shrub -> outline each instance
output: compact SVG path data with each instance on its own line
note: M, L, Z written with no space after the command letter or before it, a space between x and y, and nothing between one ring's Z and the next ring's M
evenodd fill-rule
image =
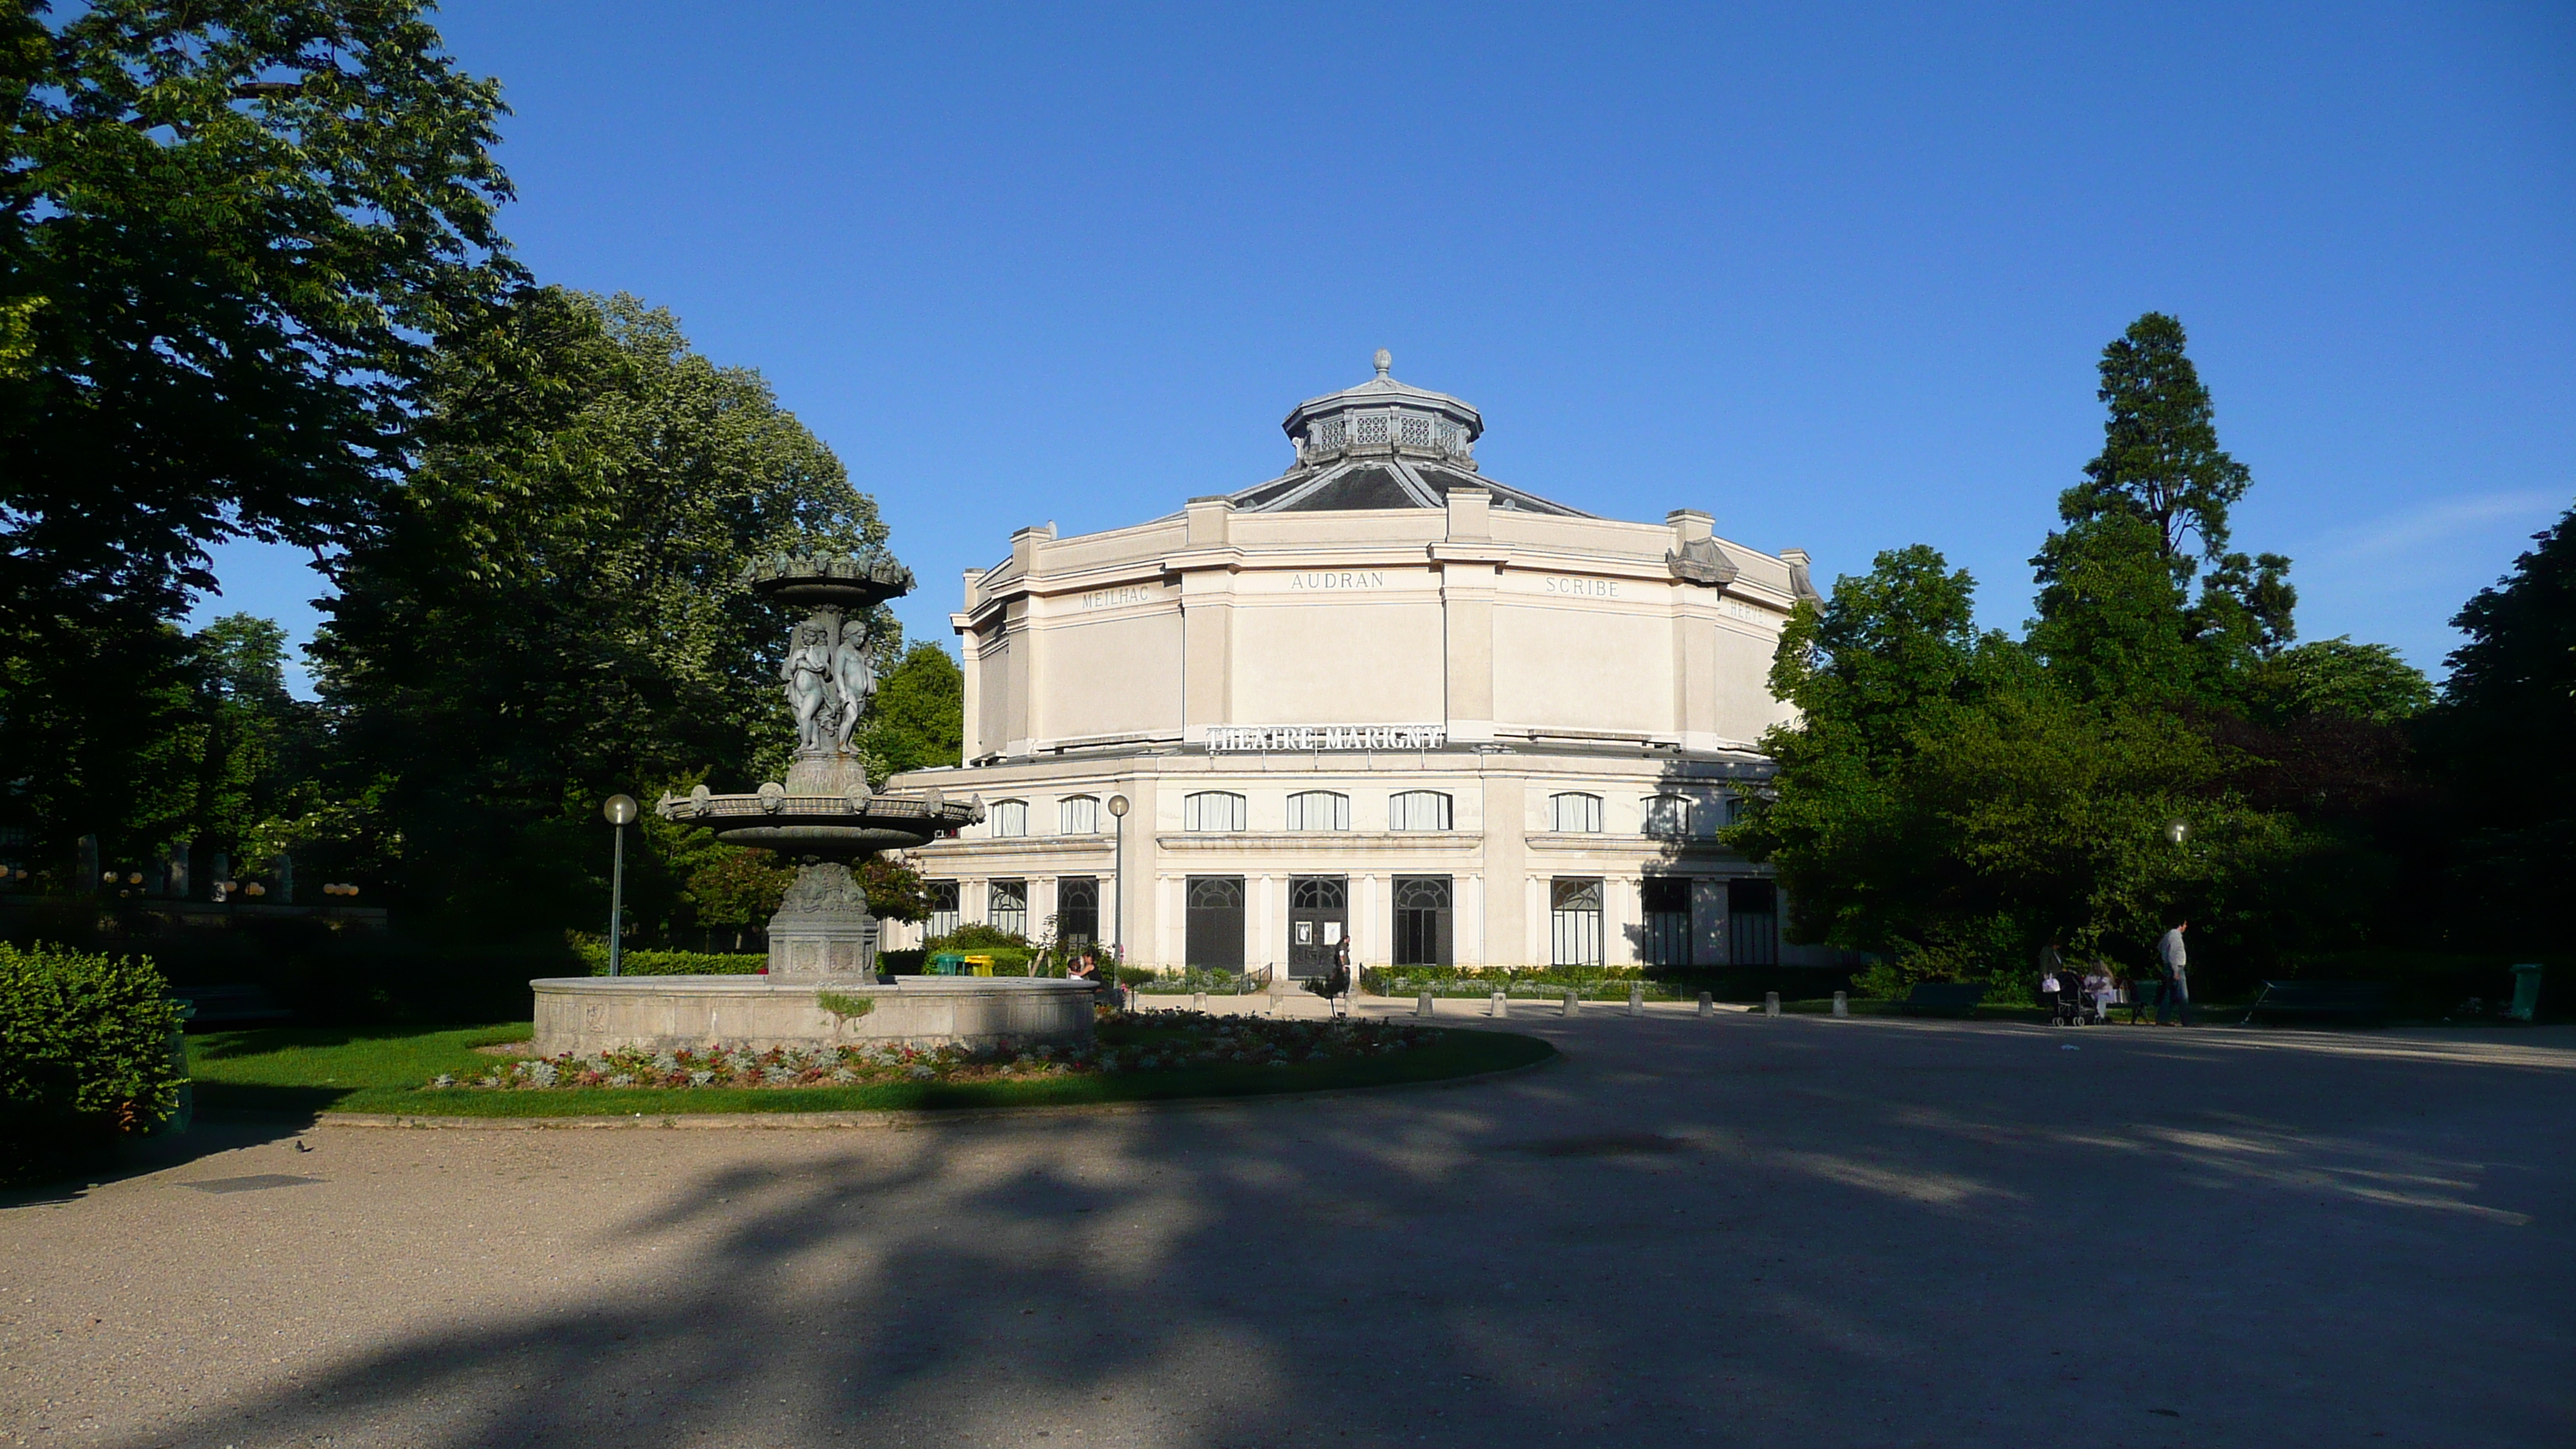
M71 1153L160 1127L177 1112L182 1080L173 1059L171 1039L179 1023L165 980L148 957L111 957L40 944L24 950L0 944L0 1160L25 1166L54 1166Z
M665 950L632 950L621 953L620 974L640 976L756 974L766 969L769 958L764 954L742 953L709 953ZM577 948L593 976L607 974L608 953L604 943L584 941Z
M930 954L952 951L962 953L992 954L994 948L1003 948L1034 955L1035 946L1026 936L997 928L981 922L964 923L950 933L925 941L924 950Z

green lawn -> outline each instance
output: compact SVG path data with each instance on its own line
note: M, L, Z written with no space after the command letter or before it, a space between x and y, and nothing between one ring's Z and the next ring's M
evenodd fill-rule
M813 1088L739 1089L421 1090L421 1084L442 1073L478 1074L493 1062L475 1046L529 1040L529 1023L434 1031L341 1031L293 1028L203 1034L189 1038L199 1111L317 1112L328 1111L458 1116L657 1116L710 1113L925 1109L1092 1103L1269 1094L1433 1081L1526 1066L1554 1055L1554 1047L1536 1038L1481 1030L1449 1030L1431 1045L1390 1056L1298 1063L1282 1067L1223 1064L1138 1072L949 1084L908 1082Z

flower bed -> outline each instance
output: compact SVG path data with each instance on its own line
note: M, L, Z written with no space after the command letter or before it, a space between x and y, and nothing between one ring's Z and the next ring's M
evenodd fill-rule
M1390 1021L1266 1019L1158 1011L1146 1017L1106 1016L1093 1045L1071 1048L1007 1043L989 1047L914 1047L875 1043L806 1050L713 1046L702 1050L626 1051L497 1062L479 1075L442 1074L427 1085L434 1089L506 1091L614 1088L801 1088L911 1082L968 1083L1082 1075L1124 1075L1228 1064L1285 1067L1298 1063L1395 1056L1437 1042L1442 1032Z

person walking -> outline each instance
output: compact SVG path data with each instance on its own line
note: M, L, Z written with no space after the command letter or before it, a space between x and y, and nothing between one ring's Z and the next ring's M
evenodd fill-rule
M2167 1025L2178 1005L2181 1025L2188 1027L2192 1024L2192 1012L2187 983L2187 953L2183 936L2190 923L2185 919L2176 922L2158 942L2158 953L2165 977L2163 1000L2159 1003L2156 1020L2158 1025Z

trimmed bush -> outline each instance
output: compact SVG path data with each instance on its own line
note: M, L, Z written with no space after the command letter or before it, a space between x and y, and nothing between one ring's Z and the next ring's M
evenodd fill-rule
M768 957L764 954L742 953L711 953L659 950L628 950L620 956L620 974L639 976L756 974L767 969ZM592 976L608 974L608 952L604 943L584 941L577 948L588 966Z
M0 944L0 1158L41 1171L79 1150L159 1128L177 1112L182 1080L172 1059L171 1038L179 1024L165 979L148 957L112 957L41 944L25 949Z

